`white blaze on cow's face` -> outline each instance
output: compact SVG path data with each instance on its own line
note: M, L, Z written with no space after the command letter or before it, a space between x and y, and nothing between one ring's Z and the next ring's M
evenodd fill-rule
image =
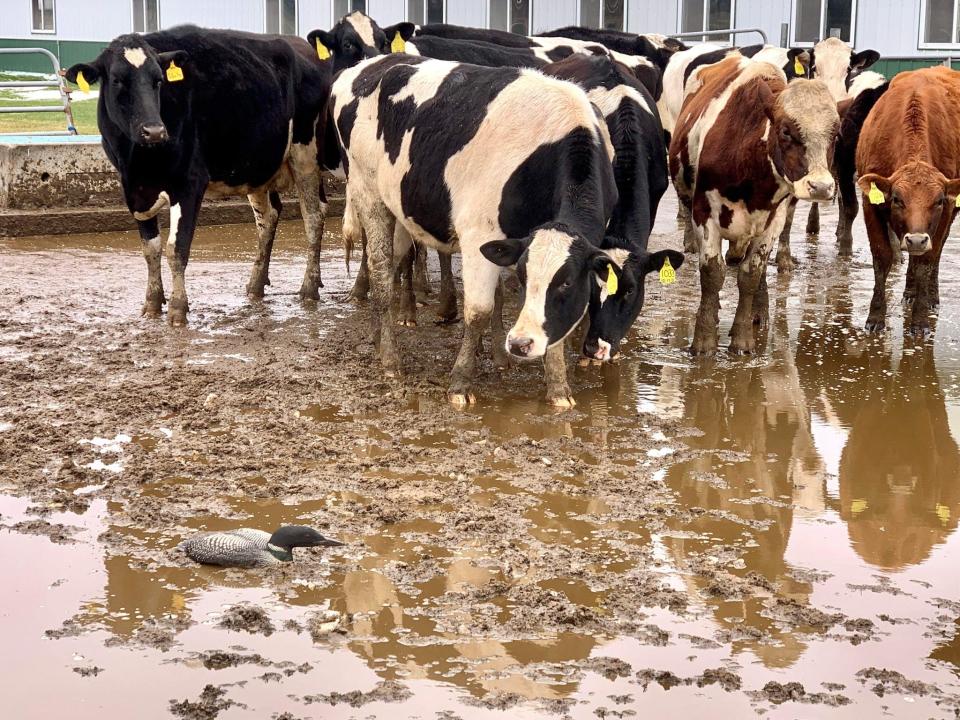
M590 297L592 283L600 276L605 280L610 260L604 253L581 237L568 231L561 226L547 226L537 230L527 239L490 242L481 247L481 251L488 260L502 266L517 265L517 274L524 288L524 302L517 320L506 336L506 348L512 355L525 359L541 358L548 348L563 340L585 315Z
M143 65L147 58L145 51L141 48L125 48L123 53L126 60L135 68L139 68Z
M834 197L836 187L831 169L835 142L839 128L839 117L835 103L825 83L815 80L794 80L779 95L775 122L777 150L775 166L791 187L791 192L800 199L815 201L829 201Z

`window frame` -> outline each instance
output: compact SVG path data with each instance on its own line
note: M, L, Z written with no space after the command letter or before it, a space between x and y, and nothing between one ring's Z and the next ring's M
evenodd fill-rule
M709 0L701 0L703 10L701 18L701 26L699 32L706 32L711 32L708 27L709 23ZM720 35L706 35L700 37L700 42L711 42L732 45L734 36L732 34L727 36L725 42ZM698 32L693 30L687 31L683 30L683 8L684 0L677 0L677 16L676 25L678 33L694 32ZM730 0L731 6L730 10L731 24L729 28L719 28L716 30L727 29L732 29L736 27L736 20L737 0ZM688 40L694 40L694 36L692 35L686 38Z
M33 22L33 8L38 2L42 2L42 0L30 0L31 4L31 34L56 34L56 0L51 0L51 17L52 27L48 29L46 28L35 28ZM42 3L41 6L41 21L43 17Z
M790 19L790 47L810 48L814 47L818 41L800 41L796 39L796 12L798 0L791 0ZM858 6L858 0L851 0L850 39L842 41L855 48ZM819 37L821 41L826 38L826 20L828 0L819 0L820 4ZM921 8L925 7L925 0L921 1ZM922 35L923 27L921 23L920 31Z
M423 24L430 24L428 12L428 0L417 0L420 4L422 12ZM447 0L442 0L443 18L440 22L443 23L447 23L448 11L448 4ZM404 16L408 22L416 22L413 18L409 17L409 3L405 2ZM486 13L489 14L489 9Z
M925 42L924 37L924 33L926 22L926 13L929 0L921 0L920 5L920 15L918 35L918 49L923 50L953 50L960 49L960 36L956 42L948 43ZM953 0L954 5L953 20L951 27L951 37L957 36L957 15L960 10L960 0Z
M621 27L616 29L622 31L627 31L628 23L628 10L629 4L628 0L622 0L623 14L623 18ZM604 0L600 0L599 15L597 19L598 24L596 28L603 30ZM579 24L582 17L582 0L576 0L576 11L577 23ZM678 1L682 3L683 0ZM733 2L736 0L730 0Z
M283 20L282 16L283 8L283 0L277 0L278 8L277 7L278 34L283 36ZM299 35L299 4L300 0L293 0L294 4L294 31L293 36ZM264 0L264 25L263 34L269 33L268 24L270 14L268 6L270 0ZM334 3L331 3L331 14L333 11Z
M132 0L131 5L131 27L134 33L143 34L160 31L162 29L161 12L161 5L160 0ZM146 20L147 16L146 9L146 4L150 2L155 2L157 10L156 14L157 20L157 28L154 30L146 29ZM144 20L145 30L136 30L136 16L133 9L138 3L144 11Z
M532 34L533 22L534 0L528 0L527 17L527 28L528 34L520 37L530 37ZM513 19L514 15L513 10L513 4L512 0L508 0L508 16L507 20L508 28L507 32L514 34L511 28L513 24ZM487 9L489 14L489 3L487 3Z

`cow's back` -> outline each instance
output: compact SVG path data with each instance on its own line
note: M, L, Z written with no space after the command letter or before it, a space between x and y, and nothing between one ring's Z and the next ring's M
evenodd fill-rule
M898 74L891 82L887 90L875 104L863 126L857 151L857 166L859 174L875 173L886 176L892 175L908 158L923 160L937 168L948 178L960 177L960 132L955 121L960 115L960 72L941 66Z
M273 37L240 32L183 26L143 36L158 53L182 49L190 55L184 72L190 76L190 114L200 149L212 181L235 185L257 186L268 181L280 167L292 134L301 142L308 142L312 125L307 116L312 116L314 122L329 93L330 77L305 51L310 47L298 38Z

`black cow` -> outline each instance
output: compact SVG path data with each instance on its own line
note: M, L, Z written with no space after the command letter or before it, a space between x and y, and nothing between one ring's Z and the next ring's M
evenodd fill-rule
M324 129L326 104L332 79L330 64L319 61L313 49L304 40L184 26L156 33L118 36L92 63L73 65L65 75L71 81L99 82L98 123L105 152L118 171L127 205L137 222L148 267L148 284L143 314L158 316L165 301L160 272L161 243L157 215L166 204L170 209L169 263L173 279L168 316L172 325L184 324L188 307L184 276L203 195L248 195L259 231L259 253L246 290L251 297L262 297L268 278L270 256L280 209L279 188L293 185L298 190L311 253L299 296L318 299L320 250L326 207L321 181L317 137Z
M606 280L611 261L598 247L617 196L611 164L613 152L604 126L584 93L575 86L528 69L491 68L424 59L403 54L374 59L339 74L330 97L334 121L349 161L348 190L352 218L359 221L367 237L374 304L374 335L379 338L381 359L388 374L399 373L391 306L395 251L405 252L404 237L449 252L458 244L463 256L464 335L447 394L453 403L473 402L472 386L479 340L494 310L499 267L515 265L526 294L518 321L504 339L502 325L494 322L495 347L502 363L506 351L524 359L545 358L549 402L567 408L574 404L567 384L562 341L586 313L592 284Z
M537 37L559 37L599 43L610 49L624 54L642 56L651 60L663 72L674 53L688 49L687 45L677 39L655 34L640 35L622 31L568 26L537 34Z
M683 254L672 250L647 253L647 243L654 224L658 205L668 185L666 154L663 132L653 98L644 86L623 66L604 56L594 57L575 55L543 68L546 74L579 84L604 117L615 152L613 166L618 198L601 245L610 257L613 271L618 278L616 293L609 294L605 286L593 285L589 310L590 325L583 343L583 355L605 362L616 356L620 343L640 313L644 300L644 278L651 271L660 270L667 258L676 269L684 260Z
M531 48L513 48L487 42L452 39L428 35L415 37L405 43L405 52L411 54L435 59L493 67L518 67L541 68L551 62L538 56Z

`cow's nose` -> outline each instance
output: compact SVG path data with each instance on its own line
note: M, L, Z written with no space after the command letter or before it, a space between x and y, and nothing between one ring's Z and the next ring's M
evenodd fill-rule
M925 254L930 248L931 241L928 233L906 233L903 238L903 249L907 250L910 254Z
M830 200L834 197L835 183L831 181L827 182L808 180L807 183L809 192L812 199L821 200Z
M145 144L155 144L165 142L168 138L167 130L163 124L146 124L141 126L140 135L141 141Z
M522 337L511 337L508 341L509 350L511 354L523 357L527 356L531 350L534 342L532 338Z

